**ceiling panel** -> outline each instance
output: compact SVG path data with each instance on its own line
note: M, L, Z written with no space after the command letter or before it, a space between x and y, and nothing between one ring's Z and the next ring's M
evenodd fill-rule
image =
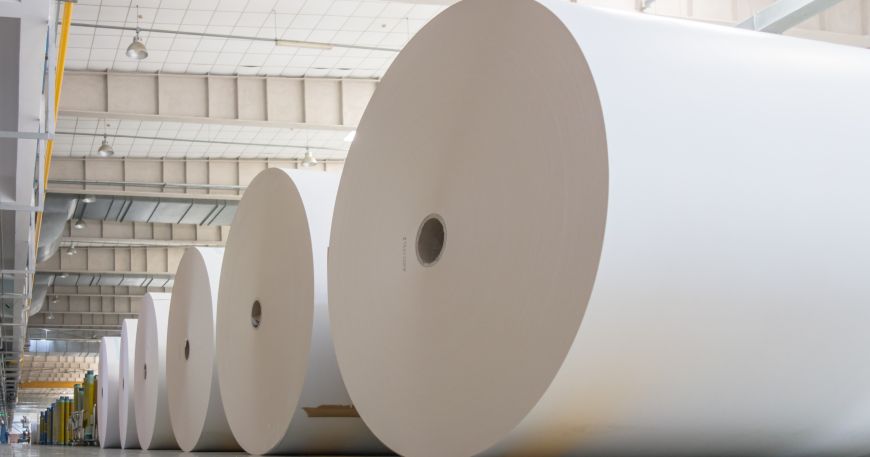
M443 5L410 4L400 2L333 0L232 0L228 1L170 0L79 0L74 13L74 22L129 27L137 26L135 5L139 4L140 24L142 28L291 40L313 41L391 49L400 49L422 26L443 9ZM133 36L131 31L72 27L66 66L71 69L257 75L356 77L369 78L382 76L395 56L396 52L340 48L326 50L277 46L270 42L143 32L142 36L151 55L142 62L128 59L124 53Z

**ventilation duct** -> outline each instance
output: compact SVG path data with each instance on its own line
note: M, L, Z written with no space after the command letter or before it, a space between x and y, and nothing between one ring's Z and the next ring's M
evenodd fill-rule
M74 197L70 197L61 195L47 195L44 201L44 205L43 220L40 233L39 246L37 253L37 262L42 262L48 260L57 252L66 222L71 218L75 210L78 199Z

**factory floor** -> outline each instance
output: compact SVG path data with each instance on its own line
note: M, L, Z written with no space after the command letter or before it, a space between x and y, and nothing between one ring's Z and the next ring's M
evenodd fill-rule
M32 446L20 444L2 444L0 448L0 457L126 457L199 457L214 456L225 457L242 456L249 457L244 453L233 452L219 453L200 452L194 453L184 453L180 451L147 451L135 450L101 449L97 447L73 447L51 446Z

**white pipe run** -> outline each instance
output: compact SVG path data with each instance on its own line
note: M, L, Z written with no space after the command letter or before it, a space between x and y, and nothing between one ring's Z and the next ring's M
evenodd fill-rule
M518 455L731 455L846 456L870 453L870 365L866 361L870 330L870 55L864 50L704 24L580 7L557 0L470 0L453 5L422 29L392 64L365 113L345 167L335 209L329 259L330 318L341 374L357 409L374 434L399 454L416 456Z

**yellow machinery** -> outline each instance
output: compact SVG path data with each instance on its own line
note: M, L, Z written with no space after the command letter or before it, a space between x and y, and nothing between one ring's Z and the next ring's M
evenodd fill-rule
M40 416L40 435L37 442L41 444L68 445L92 445L97 444L97 417L96 410L98 377L90 369L86 374L82 383L73 385L73 396L61 396L47 409Z

